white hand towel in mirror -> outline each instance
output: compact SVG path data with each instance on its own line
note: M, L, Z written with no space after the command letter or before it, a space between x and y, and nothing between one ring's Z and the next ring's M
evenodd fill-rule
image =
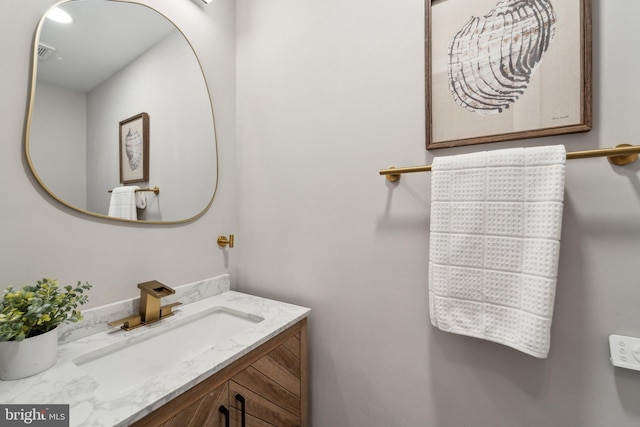
M135 195L135 202L136 208L141 209L145 209L147 205L147 201L146 196L144 191L138 191L134 193Z
M137 220L136 203L136 195L135 190L139 188L138 186L124 186L113 189L110 201L108 216L127 219Z

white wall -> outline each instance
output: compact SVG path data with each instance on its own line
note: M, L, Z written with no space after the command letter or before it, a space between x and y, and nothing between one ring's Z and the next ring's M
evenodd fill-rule
M33 108L29 139L31 161L40 178L52 192L64 200L82 209L87 208L86 161L86 98L84 93L75 91L40 80L37 84L38 89L36 94Z
M640 164L616 169L604 159L575 160L568 164L560 266L550 356L542 361L497 344L437 331L428 323L427 274L430 175L424 174L405 175L397 186L387 184L376 172L389 166L431 164L432 155L448 155L484 149L563 143L570 151L637 142L637 107L639 62L636 18L640 13L640 3L633 0L594 0L594 128L590 133L426 153L424 109L424 1L361 0L237 0L237 43L239 199L239 254L238 287L242 290L299 303L313 308L310 320L311 390L312 427L467 426L492 427L566 427L637 426L640 422L640 372L613 369L608 360L607 336L612 333L640 336L638 250L640 246Z
M90 211L107 215L110 201L108 191L119 185L118 122L143 112L148 113L150 122L149 163L149 182L136 185L160 188L160 195L147 194L147 207L139 212L138 219L150 221L174 221L189 218L198 214L207 206L215 189L216 169L215 132L211 114L211 104L206 94L207 88L199 65L191 49L180 32L176 30L109 79L87 94L88 207Z
M3 101L0 105L0 127L3 133L0 154L0 288L31 283L42 277L58 278L64 283L74 283L79 280L91 282L94 286L90 294L90 306L97 306L138 295L136 284L146 280L157 279L171 286L198 280L234 270L234 252L221 251L215 243L217 235L236 232L235 123L235 6L232 0L219 0L207 6L198 2L166 0L143 0L146 4L159 10L184 30L200 57L213 96L220 150L220 185L213 206L204 216L193 222L177 226L134 225L88 217L60 205L41 189L29 171L25 158L23 144L33 36L40 17L57 0L3 0L0 4L0 54L3 59L0 74L0 91Z

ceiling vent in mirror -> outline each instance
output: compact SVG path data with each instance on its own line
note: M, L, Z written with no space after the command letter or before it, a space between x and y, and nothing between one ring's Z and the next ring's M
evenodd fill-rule
M50 59L53 54L56 50L55 48L46 45L42 43L39 43L38 48L38 58L39 60L46 61Z

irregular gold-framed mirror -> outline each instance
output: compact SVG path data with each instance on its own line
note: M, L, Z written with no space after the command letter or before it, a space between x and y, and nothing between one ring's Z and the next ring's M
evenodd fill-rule
M52 7L39 22L35 35L29 109L27 114L25 150L28 163L38 182L55 199L72 209L94 216L132 222L157 223L180 223L196 219L209 208L217 191L218 169L216 129L209 89L198 57L183 33L164 15L144 4L117 0L65 0ZM73 21L66 24L48 18L52 10L63 10ZM147 170L136 179L138 167ZM146 128L138 119L145 114ZM160 191L144 191L156 188Z

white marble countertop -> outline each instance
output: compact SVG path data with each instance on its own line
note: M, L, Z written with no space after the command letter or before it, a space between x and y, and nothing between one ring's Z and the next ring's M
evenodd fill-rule
M152 325L142 327L129 332L114 328L59 345L57 365L42 373L25 379L13 381L0 381L0 401L4 404L70 404L70 426L126 426L146 415L262 344L302 319L308 316L310 309L233 291L228 291L174 308L175 315ZM197 354L190 355L163 370L161 374L123 392L108 396L100 392L98 383L71 361L78 356L112 344L142 337L147 333L164 328L171 328L172 324L211 307L224 307L264 318L261 322L251 325L243 331Z

